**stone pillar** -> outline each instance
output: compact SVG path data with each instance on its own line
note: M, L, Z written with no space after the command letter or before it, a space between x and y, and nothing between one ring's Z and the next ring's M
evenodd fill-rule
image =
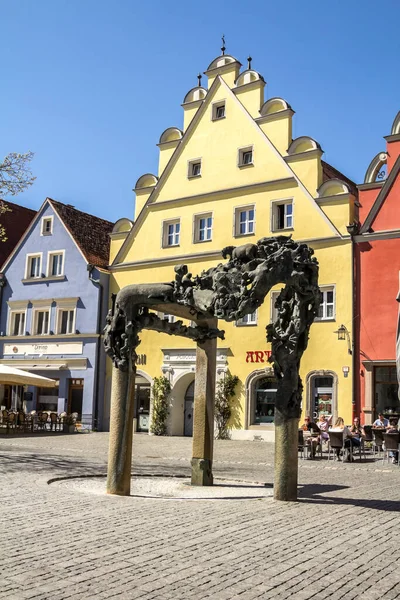
M130 495L131 468L132 458L133 423L135 399L135 384L136 367L130 362L128 371L121 371L113 366L111 397L110 426L107 484L107 493L118 495Z
M191 465L192 467L191 485L208 486L213 485L212 463L213 457L214 423L215 384L216 376L216 359L217 339L211 339L201 343L197 343L194 400L193 446ZM206 322L211 327L216 327L217 320Z
M284 419L280 416L279 411L275 410L275 453L274 476L274 496L275 500L290 501L297 501L298 468L298 435L299 419L295 418L289 419Z

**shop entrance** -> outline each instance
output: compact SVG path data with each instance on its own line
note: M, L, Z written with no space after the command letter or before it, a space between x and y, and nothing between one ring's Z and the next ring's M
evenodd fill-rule
M317 377L319 376L313 378L313 398L312 415L314 420L318 420L321 415L325 415L327 419L331 419L333 414L333 376L329 376Z
M192 437L193 433L193 422L194 400L194 389L195 383L193 380L189 385L186 391L184 399L184 436Z
M375 419L381 411L387 419L394 416L400 417L400 404L398 394L399 385L397 379L396 366L380 366L374 368L374 387L375 409Z
M78 419L80 420L82 417L83 393L84 385L84 379L71 379L69 383L68 403L67 410L68 413L78 413Z
M276 394L277 390L277 383L274 377L264 377L256 381L254 390L255 398L254 406L255 410L254 420L254 424L270 424L274 423Z
M137 432L148 432L150 425L150 401L151 389L150 384L143 376L136 376L135 383L135 395L137 410L136 419L137 417Z

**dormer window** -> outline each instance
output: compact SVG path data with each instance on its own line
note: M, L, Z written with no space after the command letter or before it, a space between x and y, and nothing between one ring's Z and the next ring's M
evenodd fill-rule
M246 147L248 148L239 149L238 164L239 168L240 167L250 166L253 165L253 148L251 147Z
M212 109L212 120L217 120L225 118L225 101L221 102L220 102L213 104Z
M52 235L53 221L53 217L43 217L42 220L41 235L45 236Z
M27 255L26 260L25 279L36 279L41 277L41 271L42 253L32 254Z
M201 175L201 159L195 159L197 160L190 161L188 165L188 178L193 178L200 177Z

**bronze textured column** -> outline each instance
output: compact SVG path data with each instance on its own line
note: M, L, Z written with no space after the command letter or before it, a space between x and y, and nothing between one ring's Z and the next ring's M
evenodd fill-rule
M191 464L192 468L191 485L208 486L213 485L212 463L213 459L214 421L215 385L216 375L216 360L217 340L213 338L197 344L196 359L196 367L194 399L193 447ZM217 319L208 321L209 326L216 327Z
M113 366L111 397L110 427L108 465L107 486L107 494L130 496L132 455L133 425L135 398L135 385L136 367L130 359L128 370L123 371Z
M281 415L278 409L275 409L275 465L274 470L275 474L274 481L274 496L275 500L288 501L297 501L298 472L298 432L299 418L286 419Z

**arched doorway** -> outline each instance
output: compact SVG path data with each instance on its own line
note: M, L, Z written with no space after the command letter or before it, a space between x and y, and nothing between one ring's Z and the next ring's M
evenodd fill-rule
M246 403L247 407L246 414L246 427L259 426L273 426L275 415L275 405L277 389L277 383L272 368L269 367L252 372L246 380Z
M194 387L195 383L194 379L189 385L186 391L184 399L184 436L192 437L193 433L193 422L194 400Z
M337 376L334 372L328 371L315 371L308 374L306 382L307 384L307 390L306 413L310 415L314 420L318 420L319 416L323 414L329 419L335 420L337 417Z

